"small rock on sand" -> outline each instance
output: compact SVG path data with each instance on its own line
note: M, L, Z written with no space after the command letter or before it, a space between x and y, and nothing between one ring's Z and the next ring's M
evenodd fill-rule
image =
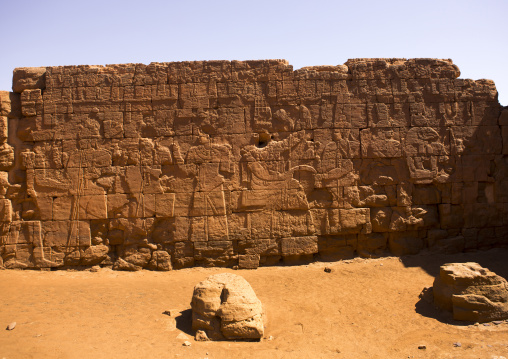
M197 330L195 336L195 340L198 341L208 341L209 339L205 331L203 330Z
M17 323L15 322L10 323L7 327L6 330L13 330L16 326Z

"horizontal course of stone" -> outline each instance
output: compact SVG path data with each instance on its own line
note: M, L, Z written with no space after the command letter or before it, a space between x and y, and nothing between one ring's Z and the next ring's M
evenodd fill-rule
M340 66L317 66L295 70L284 60L242 61L216 61L33 68L19 68L14 71L13 92L0 92L0 268L44 268L101 265L125 270L150 269L164 270L195 266L235 266L245 268L317 258L325 260L376 256L414 254L426 249L441 252L455 252L508 244L508 112L499 105L494 81L459 79L460 71L450 60L424 59L353 59Z

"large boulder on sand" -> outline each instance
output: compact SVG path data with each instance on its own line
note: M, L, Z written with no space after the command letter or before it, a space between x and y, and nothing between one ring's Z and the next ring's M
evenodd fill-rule
M213 340L230 339L259 339L264 335L263 310L262 305L248 282L242 276L226 273L211 276L195 286L191 303L192 309L192 324L193 330L204 330L209 338Z
M443 309L453 312L453 316L455 320L460 320L478 322L486 322L494 320L508 319L508 284L506 280L487 269L482 267L478 263L470 262L467 263L452 263L446 264L440 267L440 275L435 279L433 287L434 301L436 305Z

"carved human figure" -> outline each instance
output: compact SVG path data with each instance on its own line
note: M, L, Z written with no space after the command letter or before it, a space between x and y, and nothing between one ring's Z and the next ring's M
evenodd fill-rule
M389 128L385 131L383 131L386 144L385 150L383 151L384 157L397 157L400 153L400 141L396 140L394 137L395 134L393 129Z
M352 153L349 139L350 129L344 129L342 130L335 130L333 134L333 142L328 143L323 150L318 164L319 174L316 175L316 187L321 188L326 188L332 196L334 204L337 207L343 200L341 194L340 187L353 185L357 178L353 168L353 163L350 158Z
M190 210L191 215L200 217L199 219L192 217L191 224L194 228L204 226L198 230L203 231L206 241L210 237L217 237L228 238L228 222L226 214L226 204L224 190L225 177L223 175L231 175L235 171L230 159L231 153L231 148L227 145L212 144L208 136L200 135L195 146L190 149L187 154L186 159L186 164L194 164L193 169L188 173L195 176L195 188ZM209 226L210 216L213 216L216 226Z
M392 158L401 157L401 144L398 138L398 132L396 133L391 127L385 128L375 127L362 130L361 132L362 150L362 155L366 158Z
M416 183L423 183L442 182L446 181L449 176L450 169L448 165L449 160L448 153L443 143L441 142L439 134L433 129L429 127L414 127L408 131L406 142L405 151L406 159L410 174L410 178Z
M300 131L281 141L273 141L263 148L248 147L242 150L242 180L247 188L253 191L243 193L241 201L243 206L248 207L252 205L268 208L287 209L309 209L304 187L299 180L299 174L308 172L314 174L315 170L312 166L298 163L296 158L314 157L313 149L308 146L304 131ZM279 194L271 198L268 193ZM279 159L274 161L271 159Z

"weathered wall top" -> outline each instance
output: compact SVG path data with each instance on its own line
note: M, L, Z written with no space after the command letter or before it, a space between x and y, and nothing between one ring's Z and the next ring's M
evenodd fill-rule
M31 268L102 265L131 270L146 268L163 270L199 265L254 267L297 260L348 258L355 255L379 256L388 251L398 256L423 250L462 251L508 243L508 146L508 112L499 105L493 81L457 79L461 71L449 60L425 59L350 59L343 65L306 67L295 71L285 60L240 61L211 61L93 66L74 66L15 69L12 92L0 92L0 266L8 268Z

